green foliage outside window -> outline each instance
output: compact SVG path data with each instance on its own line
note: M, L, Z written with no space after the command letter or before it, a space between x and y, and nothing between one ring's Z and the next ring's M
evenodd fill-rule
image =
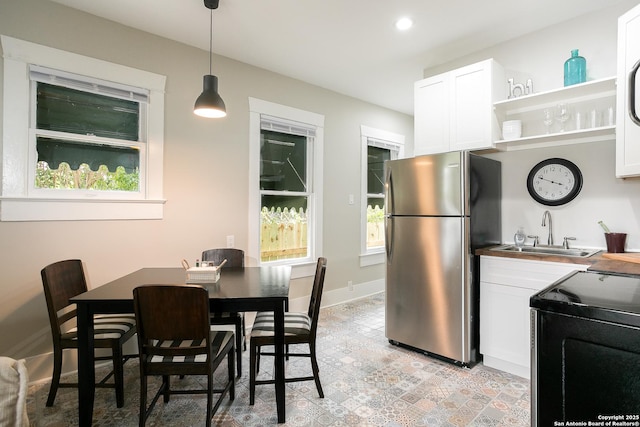
M110 172L105 165L100 166L97 171L92 171L86 163L81 164L77 170L72 170L67 162L60 163L58 169L51 169L47 162L40 161L37 165L35 187L47 189L75 189L109 191L127 191L134 192L139 190L139 169L136 168L132 173L127 173L123 167L119 166L114 172Z
M371 248L375 247L384 246L384 206L380 206L380 204L376 204L372 207L370 203L367 208L367 243L366 241L367 248ZM371 202L371 199L368 200Z

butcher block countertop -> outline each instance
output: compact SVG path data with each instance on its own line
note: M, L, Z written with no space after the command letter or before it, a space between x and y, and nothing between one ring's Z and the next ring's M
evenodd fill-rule
M556 255L516 252L491 250L491 247L475 250L475 255L480 255L539 261L556 262L563 263L589 265L588 271L594 271L624 274L640 275L640 263L620 260L609 259L604 256L605 251L601 251L589 257L585 258Z

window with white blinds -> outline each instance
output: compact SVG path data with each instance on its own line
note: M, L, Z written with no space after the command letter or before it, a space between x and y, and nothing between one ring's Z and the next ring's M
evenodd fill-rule
M54 85L102 95L145 103L149 101L149 90L147 89L111 82L106 82L102 80L81 75L31 64L29 66L29 75L31 80Z
M250 251L263 264L290 264L304 267L297 272L299 276L309 275L303 265L312 263L321 252L322 208L322 145L324 117L319 115L265 101L250 98L250 162Z
M29 190L36 194L50 195L62 192L124 192L130 194L144 191L145 185L146 148L145 143L146 133L142 125L146 120L148 91L133 88L58 70L30 65L32 119L30 137L34 139L37 157L33 173L33 187Z
M362 169L362 209L361 254L366 255L381 254L384 250L384 211L385 197L384 184L385 180L384 171L384 165L385 161L401 158L404 154L404 137L405 136L361 125ZM380 256L378 261L367 261L371 263L382 262Z
M2 221L105 219L147 219L162 218L162 181L165 77L159 75L4 36L1 40L4 56L4 105L13 107L3 109L3 169L17 179L2 182L0 217Z
M287 120L283 118L275 117L263 114L260 114L260 125L262 130L272 131L287 134L309 137L314 137L316 133L316 127L297 122Z

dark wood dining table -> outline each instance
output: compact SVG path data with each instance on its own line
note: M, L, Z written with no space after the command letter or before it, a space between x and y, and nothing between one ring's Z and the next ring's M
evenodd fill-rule
M275 386L278 423L285 423L284 331L284 313L288 304L288 298L291 270L289 266L264 267L222 268L219 282L200 284L208 289L212 310L237 312L252 311L273 311L275 320L275 354ZM133 313L133 288L148 284L185 284L187 278L186 271L182 268L143 268L72 298L71 302L76 303L78 314L78 364L79 426L91 426L92 420L95 390L95 359L93 337L93 315L107 313Z

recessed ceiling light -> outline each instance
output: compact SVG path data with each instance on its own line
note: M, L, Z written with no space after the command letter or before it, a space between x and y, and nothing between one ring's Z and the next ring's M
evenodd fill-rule
M407 17L404 17L397 20L395 25L397 29L401 31L405 31L412 27L413 23L411 19Z

